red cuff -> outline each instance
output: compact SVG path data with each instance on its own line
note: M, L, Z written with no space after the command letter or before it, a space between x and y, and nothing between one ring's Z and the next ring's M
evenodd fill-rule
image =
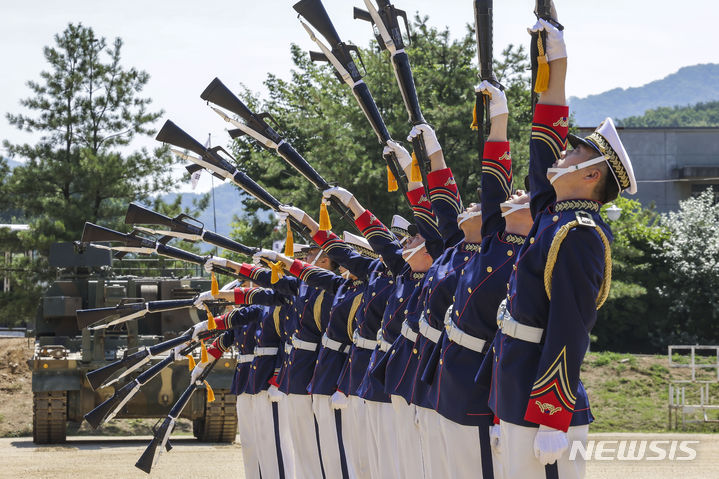
M241 305L245 304L245 300L247 291L246 288L239 287L235 287L237 288L234 288L234 301L236 305Z
M427 180L429 189L444 187L448 187L453 184L456 190L456 184L454 180L452 172L450 168L446 168L430 172L427 176Z
M412 206L421 206L431 208L431 204L429 200L425 194L425 190L423 186L412 190L407 193L407 197L409 201Z
M319 230L312 238L318 246L323 247L325 243L331 240L336 240L340 238L331 231L319 231Z
M378 226L382 223L368 210L364 210L366 211L361 215L355 221L356 226L362 231L363 231L372 226Z
M569 409L567 405L561 401L559 399L555 392L550 390L539 396L531 397L525 413L525 420L536 424L545 425L566 432L570 425L573 414L573 409Z
M310 266L309 264L299 260L294 260L290 268L290 273L294 276L299 277L304 269L308 266Z
M218 359L222 356L222 352L214 343L209 347L207 349L208 354L212 356L214 359Z
M566 138L568 132L569 122L569 110L568 106L558 105L553 105L537 104L535 108L533 123L541 124L552 129L562 138Z
M277 381L277 374L276 374L272 376L268 381L269 384L279 388L280 385L279 384Z
M505 171L511 171L512 163L510 149L510 142L486 142L484 146L483 159L501 164Z
M215 318L215 322L217 326L217 328L223 330L228 328L227 324L226 319L229 313L227 313Z
M252 275L256 270L261 269L253 265L245 263L244 262L241 266L239 274L244 276L247 277L252 278Z

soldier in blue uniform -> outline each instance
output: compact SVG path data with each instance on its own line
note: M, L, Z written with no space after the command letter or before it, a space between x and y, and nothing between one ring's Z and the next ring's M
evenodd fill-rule
M610 231L599 215L600 205L614 199L621 190L636 191L636 183L629 159L611 120L607 119L587 139L569 138L575 149L564 152L568 129L568 110L565 97L566 51L562 34L551 22L540 20L531 31L546 31L546 48L550 71L549 86L535 109L530 147L531 211L535 219L528 238L517 256L516 267L510 277L506 303L501 304L498 314L500 328L491 353L485 357L478 379L490 388L489 406L500 421L499 445L505 477L539 478L548 477L584 477L584 462L578 457L569 462L568 449L572 441L586 441L588 425L593 420L586 393L579 377L580 367L589 344L589 334L596 320L596 312L608 295L611 269Z
M376 414L389 400L380 387L375 394L363 390L363 396L359 396L359 389L373 353L377 346L377 336L388 299L394 288L395 278L392 272L372 250L366 251L368 243L365 239L345 232L344 241L330 231L319 231L317 223L307 215L294 213L294 217L315 233L313 239L331 259L360 279L364 280L364 288L361 301L357 312L352 347L338 381L338 389L332 396L333 408L345 409L342 415L343 433L348 460L357 477L377 477L380 470L392 470L392 456L386 452L396 447L391 423L381 430L376 430L379 421L372 421L375 428L371 428L368 418L369 412ZM409 222L396 214L393 219L392 232L400 238L406 238ZM372 225L357 224L363 234L371 234ZM292 207L283 207L282 209L292 214Z
M239 264L226 260L226 266L236 270L243 276L249 278L255 283L274 289L269 294L275 297L277 306L288 296L292 298L292 309L284 319L289 339L285 344L285 355L275 382L279 392L285 394L278 406L281 425L287 425L288 429L282 426L282 449L284 454L286 470L295 471L289 476L308 477L322 477L322 466L312 407L312 399L307 390L313 374L323 331L328 324L333 295L290 276L284 276L273 285L269 269L247 264ZM318 267L333 268L333 263L325 256L317 258L322 251L318 248L312 248L307 258L310 262L314 261ZM264 296L266 292L254 291L242 298L234 298L244 304L269 304ZM293 456L288 450L294 451Z
M359 204L352 194L342 188L334 188L325 192L325 196L335 196L355 214L357 225L376 253L380 254L384 262L396 279L387 301L377 339L379 343L372 355L369 365L358 390L359 396L374 399L367 401L369 412L370 428L374 433L374 443L378 445L381 459L390 456L388 461L381 460L379 464L378 477L416 477L424 474L421 460L407 458L419 456L420 443L414 427L413 410L404 399L398 400L391 406L387 403L388 391L383 383L384 377L380 374L380 379L370 373L380 362L397 338L401 336L403 328L402 324L410 306L416 303L424 277L432 262L428 249L441 250L442 244L428 204L421 204L422 212L415 217L428 238L415 231L402 248L391 232L373 215ZM404 163L408 166L411 162L407 153ZM408 430L407 425L412 425L412 430ZM387 453L396 450L396 454Z
M332 272L277 253L263 252L260 256L272 262L281 261L288 271L302 281L324 290L333 295L334 301L331 307L329 321L322 337L322 343L312 379L307 389L312 395L313 410L317 421L322 460L325 475L329 477L358 477L355 464L347 462L344 444L342 410L332 406L331 397L337 392L340 375L345 365L353 338L355 319L360 306L365 288L365 282L352 275L348 270L339 275ZM287 206L284 210L309 225L314 236L319 230L319 225L310 218L304 219L305 213L299 209Z

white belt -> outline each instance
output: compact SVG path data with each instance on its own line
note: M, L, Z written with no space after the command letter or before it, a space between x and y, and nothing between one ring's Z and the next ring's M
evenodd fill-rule
M409 325L406 319L402 324L401 332L402 336L403 336L413 343L417 341L418 333L414 332Z
M385 340L384 339L382 334L382 330L380 329L377 334L377 339L376 344L382 352L386 352L391 348L392 344Z
M502 333L508 336L532 343L540 343L543 335L544 329L521 324L515 320L510 316L506 315L505 318L499 321L499 325Z
M449 324L447 324L446 328L449 340L463 347L479 353L484 353L487 346L487 341L464 332L464 331L457 326L454 322L450 320Z
M420 334L431 341L436 344L439 340L441 336L441 330L435 328L430 325L426 319L423 312L420 318L419 324L419 328Z
M292 350L293 346L291 342L285 343L284 350L285 354L290 354Z
M349 351L350 347L349 345L345 345L338 341L332 339L327 336L327 333L324 333L321 343L323 346L332 350L341 352L346 353Z
M302 340L293 335L292 338L292 347L296 349L300 349L310 351L316 351L318 347L318 343L311 342Z
M372 340L362 337L356 328L353 335L353 341L356 346L360 348L370 350L374 350L377 345L377 340Z
M254 358L254 354L243 354L239 356L238 361L238 365L241 364L252 362Z
M255 347L254 350L254 356L272 356L277 354L279 349L278 347Z

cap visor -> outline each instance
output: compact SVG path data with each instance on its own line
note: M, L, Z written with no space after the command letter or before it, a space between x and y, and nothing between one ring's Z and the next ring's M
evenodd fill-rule
M583 145L588 147L601 155L601 151L594 144L590 142L585 139L572 134L568 134L567 138L569 142L573 149L576 149L579 145Z

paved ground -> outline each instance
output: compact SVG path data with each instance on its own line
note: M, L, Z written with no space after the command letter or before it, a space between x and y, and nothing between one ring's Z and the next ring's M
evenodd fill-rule
M706 479L719 477L719 435L699 434L618 434L592 434L589 439L594 441L593 460L589 461L587 467L587 479ZM33 444L31 438L0 438L0 455L4 458L0 477L53 478L95 478L99 479L130 478L143 478L147 476L133 466L149 441L149 437L116 438L84 437L71 439L63 446L39 447ZM173 439L174 450L161 456L150 477L174 479L193 478L211 479L216 478L244 479L240 444L230 445L201 444L188 436ZM625 448L629 448L632 441L668 441L654 444L654 448L664 450L668 459L674 443L674 460L667 459L660 461L645 459L657 456L648 443L644 459L638 461L596 460L597 448L601 446L600 457L617 456L609 451L619 448L622 441L627 441ZM675 459L688 456L680 447L682 441L699 441L698 444L684 443L685 447L696 448L696 459L689 461L680 461ZM636 443L635 454L639 451L640 443Z

